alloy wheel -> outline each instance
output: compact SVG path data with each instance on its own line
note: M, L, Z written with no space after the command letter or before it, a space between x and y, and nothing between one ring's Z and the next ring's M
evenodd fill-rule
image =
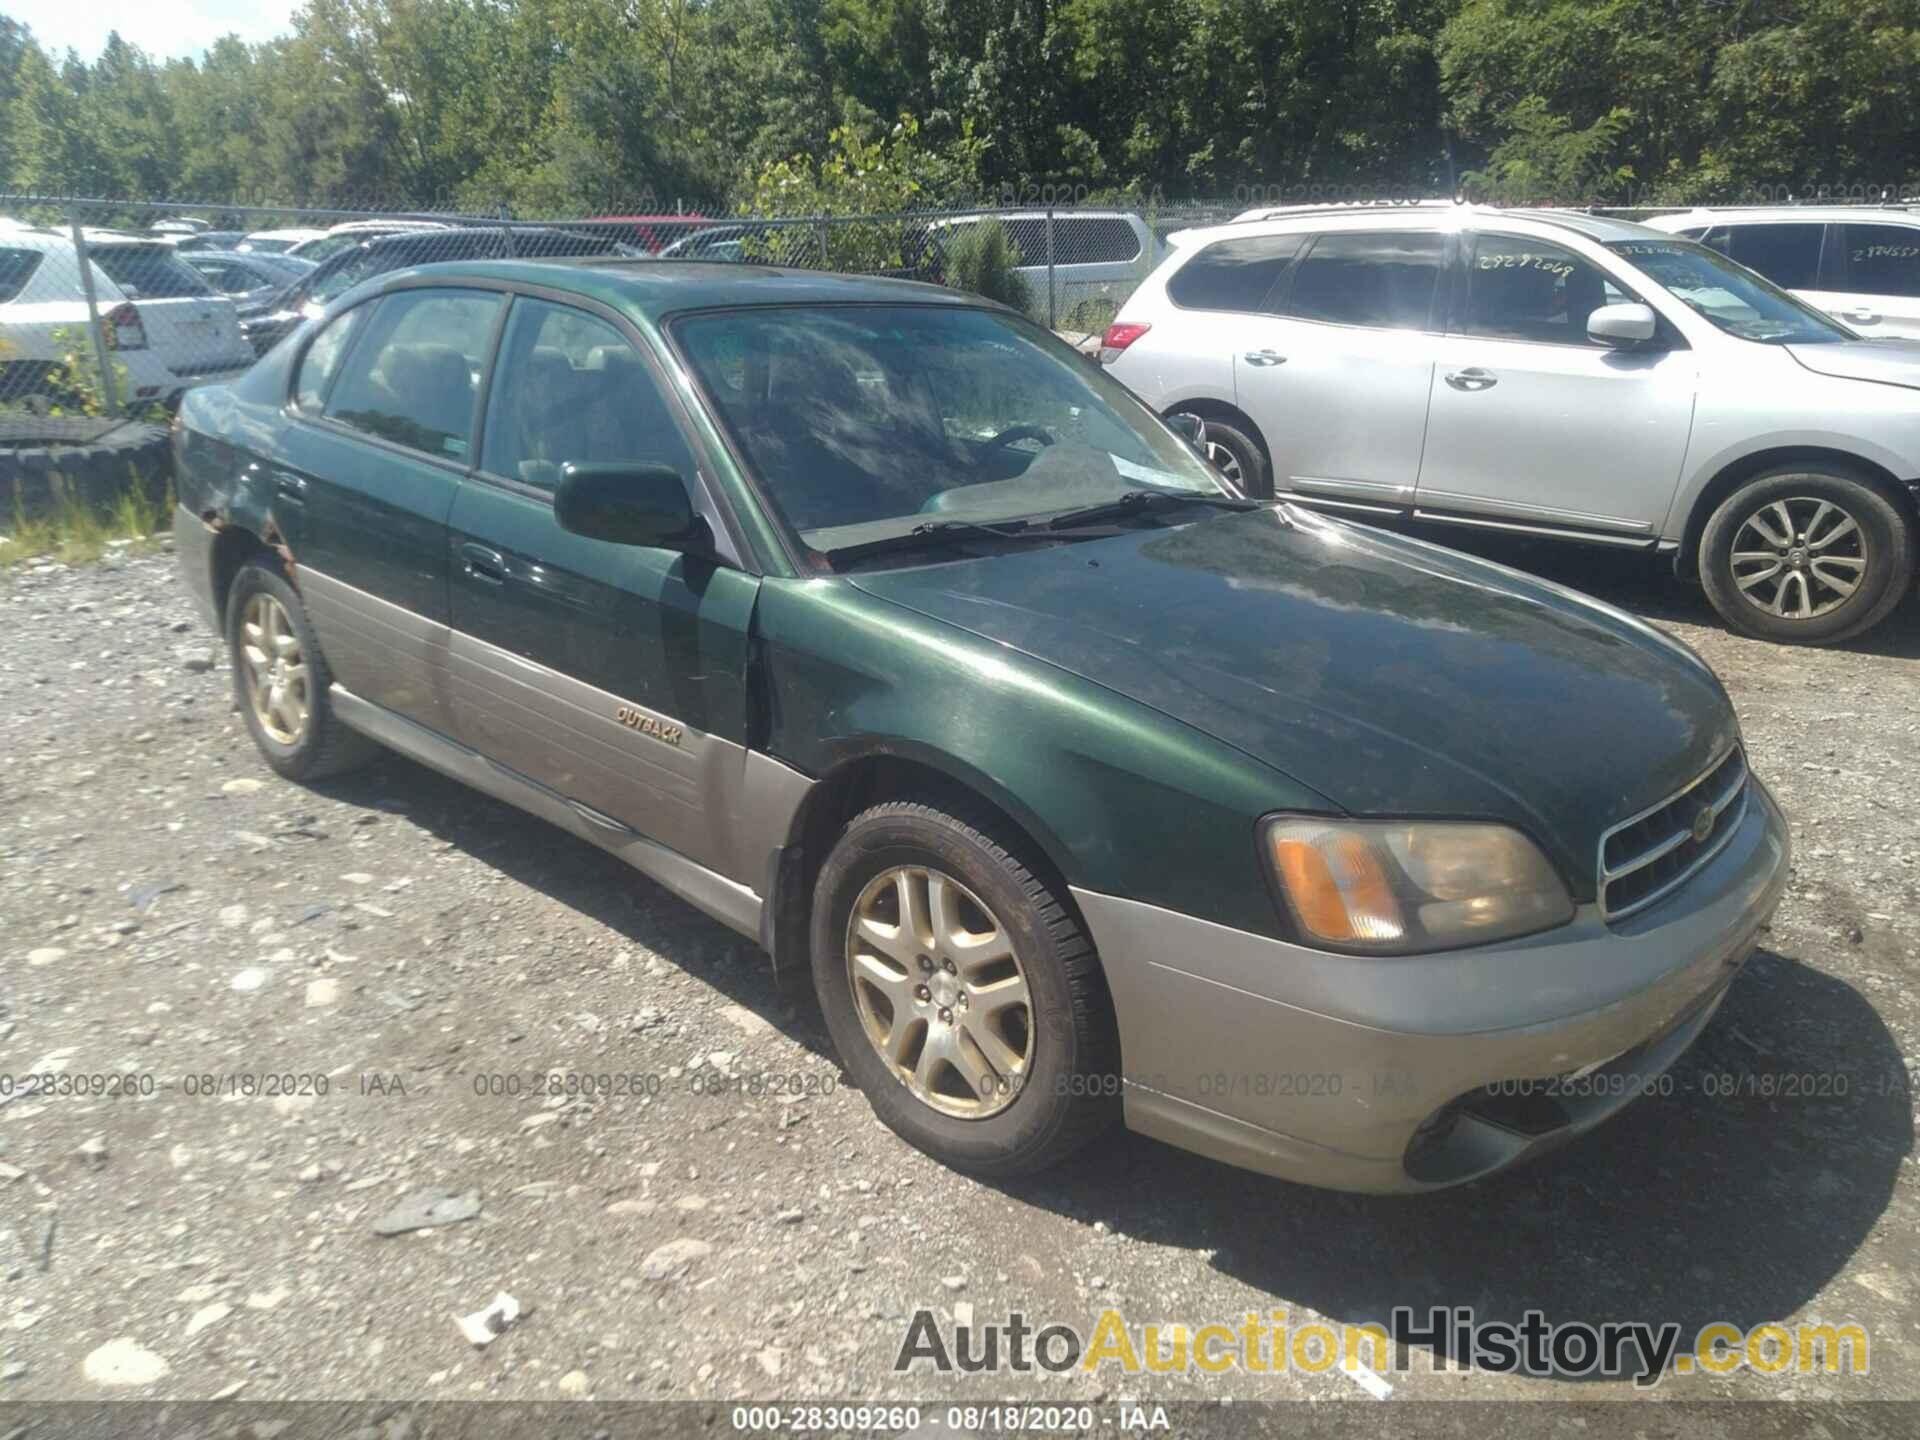
M1008 1107L1017 1097L1033 1058L1034 1026L1028 981L1005 926L975 894L950 876L924 866L899 866L884 871L865 886L853 906L845 945L849 982L862 1030L894 1075L917 1098L939 1112L964 1119L984 1119Z
M243 681L255 719L262 731L281 746L299 745L306 733L311 714L307 663L290 616L278 599L263 591L248 598L243 614L239 654Z
M1856 518L1834 502L1808 495L1770 501L1748 516L1735 535L1730 558L1734 583L1746 601L1774 617L1804 621L1825 615L1849 601L1866 577L1868 566L1864 535Z
M1222 475L1237 486L1242 481L1242 471L1237 457L1229 448L1210 439L1205 446L1207 459Z

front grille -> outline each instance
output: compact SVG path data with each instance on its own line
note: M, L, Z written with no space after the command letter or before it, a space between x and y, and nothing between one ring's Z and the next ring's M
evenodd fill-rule
M1747 803L1748 773L1741 750L1737 746L1712 768L1668 800L1609 830L1600 844L1598 895L1603 914L1608 921L1618 921L1653 904L1670 893L1721 850L1738 827ZM1707 811L1713 818L1709 829L1702 817ZM1699 829L1705 829L1704 837L1696 838Z

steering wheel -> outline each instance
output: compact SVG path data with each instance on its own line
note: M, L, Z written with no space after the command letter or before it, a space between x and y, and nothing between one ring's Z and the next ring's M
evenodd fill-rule
M1049 431L1039 426L1030 424L1016 424L1005 429L984 442L987 448L1004 447L1021 440L1032 439L1044 446L1056 444L1056 437Z

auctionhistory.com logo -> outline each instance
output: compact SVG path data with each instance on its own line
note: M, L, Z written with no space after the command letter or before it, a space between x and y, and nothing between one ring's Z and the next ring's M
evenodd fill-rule
M1232 1321L1130 1323L1117 1309L1102 1309L1088 1332L1058 1320L1037 1324L1015 1310L1000 1324L943 1324L935 1311L922 1308L910 1320L894 1363L895 1372L1021 1373L1111 1370L1128 1375L1319 1374L1338 1369L1360 1378L1413 1370L1415 1347L1429 1350L1431 1369L1459 1368L1542 1377L1629 1378L1645 1389L1673 1374L1727 1375L1744 1368L1764 1375L1869 1372L1869 1336L1857 1322L1772 1323L1746 1327L1724 1322L1706 1323L1686 1338L1678 1322L1548 1320L1542 1311L1529 1310L1517 1321L1478 1319L1471 1307L1435 1307L1417 1313L1411 1306L1392 1309L1388 1325L1311 1320L1295 1325L1286 1309L1244 1313Z

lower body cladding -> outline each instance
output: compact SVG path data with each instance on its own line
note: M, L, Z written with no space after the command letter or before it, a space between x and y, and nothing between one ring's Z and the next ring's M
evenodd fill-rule
M1138 1131L1225 1162L1304 1183L1354 1191L1411 1192L1464 1183L1545 1151L1597 1125L1652 1086L1706 1027L1785 889L1790 847L1783 816L1758 779L1732 840L1667 900L1612 926L1587 905L1567 927L1499 946L1401 958L1332 955L1104 894L1074 890L1103 962L1120 1026L1126 1121Z

